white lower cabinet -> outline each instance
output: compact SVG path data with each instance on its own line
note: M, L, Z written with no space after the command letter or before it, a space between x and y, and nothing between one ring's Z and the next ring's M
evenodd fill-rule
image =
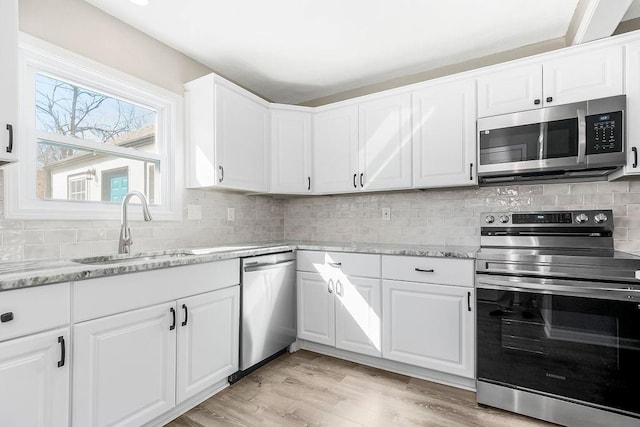
M474 301L474 293L472 288L390 280L383 280L383 333L382 353L384 358L465 377L474 377L473 320L472 302Z
M381 357L381 337L380 333L381 309L380 279L353 277L339 273L330 277L319 273L297 272L298 323L298 338L362 354Z
M67 350L69 342L69 327L7 341L0 343L0 426L20 427L21 426L60 427L69 425L69 361Z
M73 425L90 427L105 426L138 426L162 414L175 406L175 385L176 333L174 323L175 303L171 302L77 324L74 331Z
M177 378L177 403L184 401L227 377L238 370L239 352L239 285L229 288L179 300L178 307L183 317L178 327Z

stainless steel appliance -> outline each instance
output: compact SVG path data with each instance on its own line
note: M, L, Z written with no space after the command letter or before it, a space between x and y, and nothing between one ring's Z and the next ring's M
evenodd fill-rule
M295 255L292 251L245 258L242 259L241 268L242 283L241 290L240 358L239 365L240 371L228 378L232 383L281 354L296 340L296 288Z
M613 211L588 211L488 213L482 214L481 247L477 255L477 402L565 425L578 426L640 426L640 400L637 393L640 380L640 280L636 279L640 257L613 251Z
M606 179L606 175L622 167L626 162L625 145L625 115L626 99L625 95L600 99L478 119L478 179L481 184L496 184L520 181L540 181L548 179L577 181L582 180Z

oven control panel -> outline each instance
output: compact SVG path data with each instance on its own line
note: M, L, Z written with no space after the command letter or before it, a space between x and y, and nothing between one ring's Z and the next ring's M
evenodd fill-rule
M538 226L557 227L586 226L592 226L596 225L601 226L607 225L612 227L613 223L613 215L611 210L597 211L586 210L582 211L546 212L491 212L482 214L482 227L534 227Z

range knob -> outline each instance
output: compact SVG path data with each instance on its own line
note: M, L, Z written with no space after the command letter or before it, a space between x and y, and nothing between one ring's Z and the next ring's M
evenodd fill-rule
M508 223L509 221L509 217L506 215L502 215L499 217L499 221L502 223Z
M601 223L606 222L608 218L607 217L604 213L598 213L594 218L595 222L597 223Z
M586 223L589 219L589 218L586 214L582 213L582 214L577 215L575 219L577 223L582 224L582 223Z
M489 224L493 223L495 221L495 217L492 215L487 215L485 218L485 222Z

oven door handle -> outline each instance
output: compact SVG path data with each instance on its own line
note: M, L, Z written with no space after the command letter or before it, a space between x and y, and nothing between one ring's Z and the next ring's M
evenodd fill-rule
M499 290L543 294L581 297L610 300L620 300L633 302L640 301L640 290L636 289L623 287L619 288L611 288L595 286L578 286L555 284L515 283L500 281L502 283L488 283L482 279L478 279L477 289Z

